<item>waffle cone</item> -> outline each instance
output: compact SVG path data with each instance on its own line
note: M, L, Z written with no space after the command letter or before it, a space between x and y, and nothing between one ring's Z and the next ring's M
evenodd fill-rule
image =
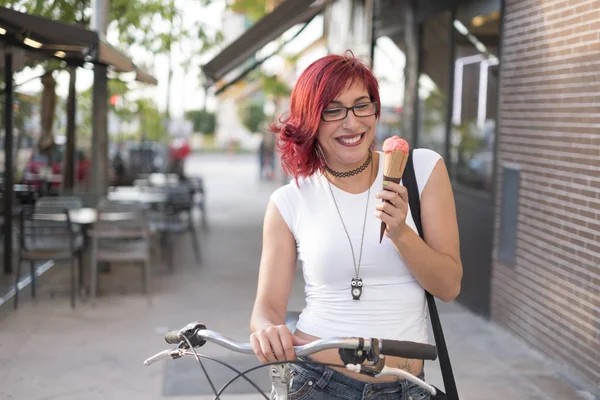
M393 151L395 152L386 153L384 156L384 168L383 181L391 181L396 183L400 183L403 174L406 166L409 154L405 152L401 151ZM382 221L380 231L380 237L379 241L381 244L384 233L386 229L386 224Z
M409 154L401 151L394 151L384 155L384 181L385 177L397 179L401 179L408 159Z

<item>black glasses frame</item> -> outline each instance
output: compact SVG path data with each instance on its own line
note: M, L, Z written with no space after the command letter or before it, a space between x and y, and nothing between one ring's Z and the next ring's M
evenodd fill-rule
M379 108L379 102L367 102L365 103L360 103L350 107L341 106L328 108L324 109L321 113L321 120L325 122L333 122L345 119L347 116L349 111L352 110L353 114L357 117L366 117L374 115L378 112ZM342 117L334 119L325 119L324 114L327 110L332 110L335 109L344 109L345 111ZM375 106L374 110L371 114L365 115L357 115L355 109L356 107L368 105L369 104L374 104Z

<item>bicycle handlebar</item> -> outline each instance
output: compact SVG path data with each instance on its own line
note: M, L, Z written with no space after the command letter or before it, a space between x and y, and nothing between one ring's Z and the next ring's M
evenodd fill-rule
M408 341L401 341L385 339L381 339L375 342L379 344L379 352L384 355L413 359L434 360L437 358L437 350L436 346ZM297 356L308 356L323 350L330 349L348 349L352 350L359 349L362 341L364 350L369 350L373 343L372 339L351 338L331 337L333 338L320 339L302 346L295 346L294 349ZM255 354L250 343L241 343L228 338L216 332L205 329L196 330L194 334L196 340L189 340L194 347L199 347L204 343L197 345L194 342L198 340L202 341L209 341L217 344L230 350L245 354ZM172 331L165 334L165 339L167 343L174 344L179 344L183 339L181 331Z
M386 339L371 339L334 337L330 338L319 339L302 346L294 346L296 356L307 356L328 349L339 349L343 362L348 370L377 377L382 376L393 376L405 378L425 389L433 395L437 393L436 388L409 373L401 369L386 366L384 362L384 355L413 359L432 360L437 359L437 350L436 346L408 341L401 341ZM178 331L173 331L165 333L165 339L167 343L178 345L176 348L160 352L144 361L144 365L148 365L165 358L179 358L185 355L196 354L186 350L189 346L196 348L203 346L208 340L230 350L246 354L254 354L251 344L238 342L213 331L206 329L206 326L197 322L193 322ZM347 354L342 355L343 350L351 350L353 355L349 359L344 358ZM368 358L369 364L362 364L366 358L359 356L369 354Z

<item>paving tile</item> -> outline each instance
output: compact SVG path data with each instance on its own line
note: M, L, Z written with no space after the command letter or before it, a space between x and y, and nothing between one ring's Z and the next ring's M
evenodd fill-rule
M532 375L527 377L537 388L547 396L546 398L550 398L554 400L569 400L582 398L582 396L569 384L559 377L546 375Z
M464 378L458 384L461 400L505 400L509 399L514 400L545 400L554 399L539 392L535 387L521 380L514 380L507 376L502 377L474 378ZM578 399L576 397L570 400Z

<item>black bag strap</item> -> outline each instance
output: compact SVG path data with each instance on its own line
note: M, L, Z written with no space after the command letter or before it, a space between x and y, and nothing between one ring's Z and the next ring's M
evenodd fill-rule
M429 292L425 291L433 331L436 345L445 389L448 400L459 400L457 389L441 324L434 297ZM402 181L408 192L409 205L412 216L420 237L424 238L421 221L420 204L420 195L416 179L413 162L413 151L411 148L403 176Z

